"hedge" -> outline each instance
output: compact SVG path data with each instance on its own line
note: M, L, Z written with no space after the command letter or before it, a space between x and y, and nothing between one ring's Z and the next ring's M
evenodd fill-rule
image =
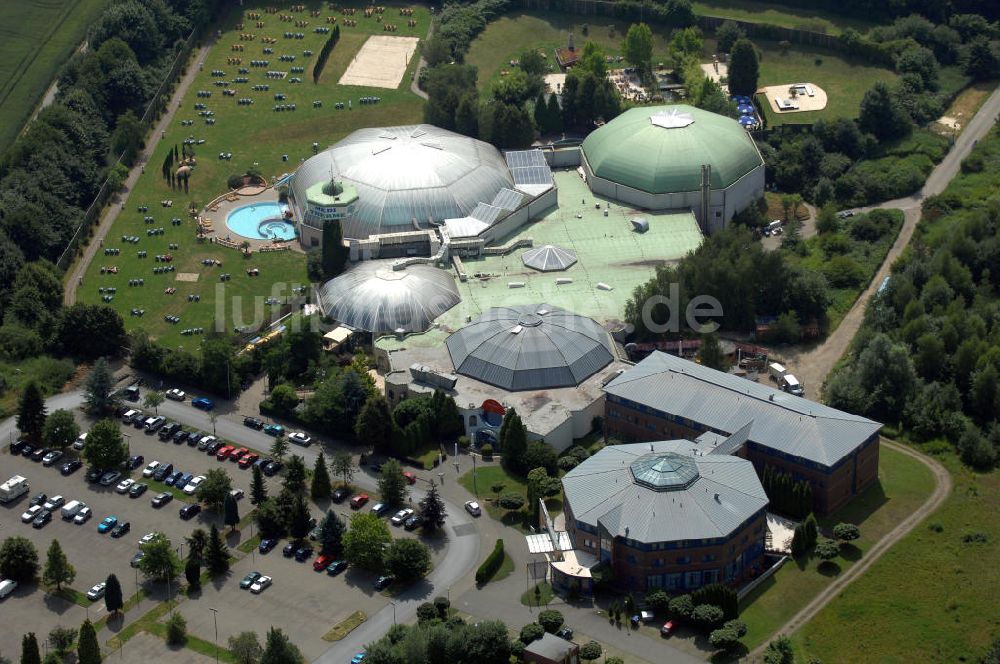
M493 550L487 557L477 570L475 578L477 584L484 584L490 580L499 569L504 559L504 547L502 539L498 539Z
M314 65L313 72L313 76L314 84L318 82L319 78L331 52L338 41L340 34L339 25L335 25L328 38L321 50Z

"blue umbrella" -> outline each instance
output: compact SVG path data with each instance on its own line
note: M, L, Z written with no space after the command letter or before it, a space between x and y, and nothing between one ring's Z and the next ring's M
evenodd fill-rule
M743 115L738 119L739 123L745 127L751 126L756 124L756 120L751 116Z
M735 95L732 99L738 104L750 104L752 99L748 96L742 95Z
M740 114L745 115L753 115L755 111L754 107L749 104L740 104L737 109Z

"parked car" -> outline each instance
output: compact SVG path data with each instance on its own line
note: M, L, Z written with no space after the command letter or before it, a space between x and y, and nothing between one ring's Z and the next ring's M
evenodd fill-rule
M270 538L266 538L261 540L258 549L259 553L266 554L272 550L276 546L278 542L276 539Z
M259 459L259 455L251 452L243 455L239 460L238 464L240 468L249 468Z
M408 483L408 484L412 485L416 483L417 479L416 475L410 471L404 471L403 474L404 477Z
M65 498L61 495L55 495L50 498L43 503L43 508L49 511L53 511L61 507L66 503Z
M405 508L400 510L392 516L390 520L392 525L399 526L405 523L415 513L413 509L409 508Z
M144 455L135 455L129 457L126 466L128 470L134 470L138 468L143 464L144 460Z
M101 582L96 584L87 591L86 597L92 601L96 601L100 599L104 596L106 588L106 582Z
M82 451L85 446L88 433L83 431L77 438L74 442L72 448L77 451Z
M118 522L118 518L113 515L105 517L102 521L98 526L98 532L103 534L109 531L116 526Z
M313 551L312 547L307 544L304 544L295 551L295 559L300 562L303 562L313 555Z
M322 554L317 557L313 564L314 570L318 572L326 569L334 560L333 555Z
M669 620L661 627L660 631L661 637L668 637L672 635L675 628L675 624L673 620Z
M225 446L224 442L220 440L215 440L208 444L205 450L206 454L214 456L218 451L218 450Z
M256 571L251 571L241 580L240 585L241 589L247 589L251 587L257 580L263 576L260 572Z
M351 664L363 664L366 654L363 652L355 654L351 661Z
M83 524L90 519L93 513L90 507L84 507L74 516L73 520L74 524L79 525Z
M346 561L342 560L335 560L329 564L326 568L326 573L331 576L335 576L347 568L348 565Z
M57 450L53 450L44 456L42 460L42 465L46 467L50 467L60 460L65 454L61 451Z
M159 461L154 460L149 463L142 472L142 476L146 478L151 478L159 467L161 465Z
M298 547L298 543L289 541L283 548L282 552L284 557L289 558L293 557Z
M415 514L406 520L404 527L407 531L412 531L419 527L423 525L424 519L421 515Z
M574 631L568 627L561 627L556 633L555 635L568 641L572 641L574 635Z
M116 486L115 491L120 494L126 494L134 483L135 483L133 479L129 478L125 478Z
M259 594L260 593L267 588L272 584L272 578L268 576L260 576L250 587L250 591L255 594Z
M182 429L174 433L172 437L172 440L175 445L180 445L186 443L193 434Z
M72 459L63 464L60 471L62 475L67 476L75 472L82 467L83 463L80 459Z
M274 424L268 424L263 427L263 432L271 436L275 437L279 437L283 435L285 430L282 425Z
M245 495L244 489L239 488L232 488L229 493L233 498L234 500L238 501L243 499Z
M258 418L254 417L245 417L243 421L243 425L253 429L260 430L264 428L264 422Z
M249 454L249 450L245 447L241 447L230 452L228 459L230 461L236 463L245 455Z
M27 446L27 441L23 439L19 439L9 444L9 453L12 455L18 455L22 454L23 449Z
M100 484L107 487L112 485L119 481L121 477L121 473L117 471L109 471L102 476L100 480Z
M22 513L21 518L22 523L31 523L36 517L44 508L40 505L30 505L26 511Z
M191 399L191 405L199 409L206 411L211 411L214 407L214 402L206 397L195 397Z
M180 518L184 520L190 520L200 513L202 508L200 504L190 504L181 508L179 512Z
M166 418L162 416L156 416L146 420L144 427L146 433L151 434L159 430L166 422Z
M130 522L120 522L112 529L110 534L112 538L119 538L127 534L130 530Z
M35 529L40 529L52 521L52 512L47 509L42 509L36 516L32 523L32 524Z
M160 428L157 435L162 442L172 438L174 434L182 430L180 423L172 422Z
M225 445L216 452L216 458L218 461L222 461L226 460L229 456L235 449L235 447L230 445Z
M165 391L165 397L172 400L177 401L183 401L187 398L185 392L176 388Z
M290 442L304 446L309 446L312 442L312 438L303 432L293 432L288 435L288 439Z
M199 432L189 432L184 442L190 447L196 447L201 440L202 436Z
M183 477L184 473L183 471L176 471L164 479L164 483L168 486L173 486Z
M38 493L30 500L29 505L34 506L42 506L48 499L47 494L43 493Z
M350 491L344 487L340 487L333 491L332 495L332 499L336 504L341 502L350 495Z
M137 498L143 495L147 490L149 486L145 483L139 483L137 482L132 485L129 490L128 494L130 498Z
M355 496L351 498L350 504L352 509L359 509L365 505L369 500L369 495L362 493Z
M268 464L262 467L262 471L265 476L271 477L277 474L283 468L283 464L277 460L271 460Z
M153 497L151 503L154 508L158 508L163 506L167 504L173 500L173 495L168 492L160 493Z
M33 453L34 453L35 449L34 447L30 445L25 443L21 448L21 452L20 453L23 457L30 458Z
M210 435L203 435L205 436L200 436L197 445L197 450L207 451L209 446L214 442L218 440L217 437Z
M129 565L133 568L137 568L145 556L145 551L138 551L132 558Z
M477 517L481 515L481 508L478 502L474 501L467 501L464 505L467 512L473 516Z
M171 462L166 464L162 464L154 471L152 478L157 481L162 482L171 474L175 471Z
M103 477L105 470L97 468L92 468L88 470L85 476L85 480L89 483L97 483Z
M394 577L391 575L384 575L378 577L375 582L374 585L375 590L380 591L388 587L394 581Z
M31 454L29 458L35 462L40 462L52 451L47 448L36 448Z
M199 485L205 480L205 476L200 475L191 479L183 488L184 493L187 495L194 495L197 490Z
M162 536L162 533L154 532L148 533L138 540L139 547L150 542L157 538Z

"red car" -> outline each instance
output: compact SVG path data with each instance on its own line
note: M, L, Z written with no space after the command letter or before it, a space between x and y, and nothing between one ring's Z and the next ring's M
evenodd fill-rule
M245 455L249 454L249 450L246 448L241 448L230 452L229 460L235 463L242 459Z
M369 500L369 496L366 494L358 494L351 498L350 502L352 509L359 509L365 505Z
M671 636L675 628L675 624L673 620L669 620L661 628L660 632L661 636L666 637Z
M227 445L218 450L216 454L217 460L222 461L226 460L229 456L235 449L233 446Z
M403 475L407 482L411 485L415 484L417 480L415 474L409 471L404 471Z
M323 554L318 557L314 562L313 566L315 571L322 571L334 561L334 557L330 555Z
M256 462L259 458L259 454L253 453L249 453L240 457L238 464L242 468L246 468L250 466Z

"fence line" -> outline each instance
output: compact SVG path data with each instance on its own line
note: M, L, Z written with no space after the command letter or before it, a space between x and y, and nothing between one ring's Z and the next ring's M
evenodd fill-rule
M147 105L140 120L148 141L149 131L169 103L169 97L164 97L165 90L176 82L179 74L183 69L193 49L198 31L195 27L188 36L180 44L179 50L167 74ZM119 164L123 163L124 150L109 168L109 174L105 179L90 205L85 212L74 233L56 263L60 269L65 270L74 257L84 230L88 229L98 221L101 212L113 193L109 186L111 171Z

